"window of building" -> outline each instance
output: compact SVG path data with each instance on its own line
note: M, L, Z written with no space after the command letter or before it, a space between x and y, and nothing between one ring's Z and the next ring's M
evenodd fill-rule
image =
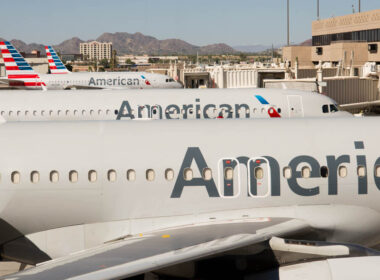
M155 177L155 173L153 169L147 169L146 172L146 180L149 181L154 181Z
M71 170L69 173L69 181L73 183L76 183L78 180L78 172L74 170Z
M21 179L20 177L20 173L17 171L15 171L11 173L11 179L12 183L17 184L19 184Z
M311 174L310 168L307 166L306 166L302 168L301 171L302 178L309 178L310 176L310 172Z
M191 168L186 168L185 170L184 168L184 173L183 175L185 180L187 181L191 181L193 178L193 172Z
M97 172L94 170L90 170L88 173L88 180L91 182L96 182L97 180Z
M50 176L49 177L51 182L55 183L59 181L59 175L58 171L53 170L53 171L50 172Z
M174 178L174 170L169 168L165 170L165 179L169 181L172 181Z
M365 177L366 173L366 168L363 166L358 166L357 171L358 176L361 177Z
M30 179L32 183L38 183L40 179L40 176L38 171L32 171L30 175Z
M328 177L328 170L327 166L322 166L320 169L320 173L321 177L325 178Z
M378 45L376 44L369 44L368 47L368 51L371 53L377 53L378 47Z
M341 177L343 178L347 176L347 167L345 166L340 166L338 170L339 176L340 177Z
M316 50L316 54L318 55L322 55L323 53L323 48L321 47L317 47Z
M130 181L135 181L136 179L136 174L135 170L131 169L130 169L128 170L127 171L127 180Z
M292 176L292 169L289 167L284 167L283 170L283 176L287 179L291 178Z
M209 168L204 168L202 174L203 179L207 181L211 180L212 178L212 170Z

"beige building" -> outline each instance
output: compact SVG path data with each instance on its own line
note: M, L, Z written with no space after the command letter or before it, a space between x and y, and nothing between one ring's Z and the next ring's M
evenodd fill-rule
M356 67L361 66L367 62L375 62L380 64L380 52L379 48L380 40L380 9L355 14L314 21L312 23L312 46L289 46L283 48L283 59L290 61L293 67L297 56L300 67L307 67L314 64L318 64L319 61L325 62L329 62L334 66L340 63L344 66L352 66Z
M93 42L84 43L80 43L80 53L83 55L83 59L94 60L92 59L101 60L105 58L109 60L112 56L112 43L110 42L104 42L91 41Z

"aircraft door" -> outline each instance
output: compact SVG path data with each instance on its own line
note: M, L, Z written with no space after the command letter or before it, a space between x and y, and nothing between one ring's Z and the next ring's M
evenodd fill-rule
M232 198L236 197L240 195L240 184L241 186L240 177L240 167L239 163L237 159L231 158L224 158L218 161L218 189L221 197L226 198Z
M288 97L287 95L288 103L289 117L303 117L304 115L303 109L302 98L301 96L293 95L289 95Z
M251 197L266 197L270 195L271 179L271 174L269 162L266 158L260 157L251 158L248 162L248 181L249 179L248 188L248 192Z

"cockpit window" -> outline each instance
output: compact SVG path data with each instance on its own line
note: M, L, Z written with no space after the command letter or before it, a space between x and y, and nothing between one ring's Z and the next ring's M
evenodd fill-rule
M338 107L336 105L332 104L330 104L330 112L333 112L331 113L339 111Z
M329 112L329 108L327 104L326 104L322 106L322 112L324 113L328 113Z
M166 79L166 82L175 82L174 79L170 78L171 79Z

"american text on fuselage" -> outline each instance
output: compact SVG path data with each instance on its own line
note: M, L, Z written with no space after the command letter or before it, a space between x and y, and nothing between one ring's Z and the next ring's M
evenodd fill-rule
M240 183L240 167L243 166L247 169L248 196L254 197L281 196L280 180L281 172L279 163L274 157L268 156L260 156L252 158L244 156L239 156L235 158L223 158L218 161L218 184L216 184L211 171L199 147L189 147L182 162L171 196L173 198L180 198L183 194L184 189L197 186L201 186L205 188L209 197L224 197L228 198L235 197L242 195ZM326 178L328 187L328 195L337 195L339 190L338 185L338 177L343 178L347 176L348 166L352 160L348 154L338 155L326 155L326 165L322 165L313 157L309 155L299 155L290 160L289 165L282 168L282 174L287 180L288 186L292 192L300 196L315 196L320 194L320 186L304 188L298 181L298 179L307 178ZM364 151L364 143L361 141L354 141L354 147L356 152L357 188L357 195L364 195L368 194L368 176L366 156L360 153ZM380 190L380 157L378 157L373 166L373 171L375 184L378 190ZM201 177L193 178L193 171L190 167L194 162L199 170ZM298 167L303 167L300 171Z

